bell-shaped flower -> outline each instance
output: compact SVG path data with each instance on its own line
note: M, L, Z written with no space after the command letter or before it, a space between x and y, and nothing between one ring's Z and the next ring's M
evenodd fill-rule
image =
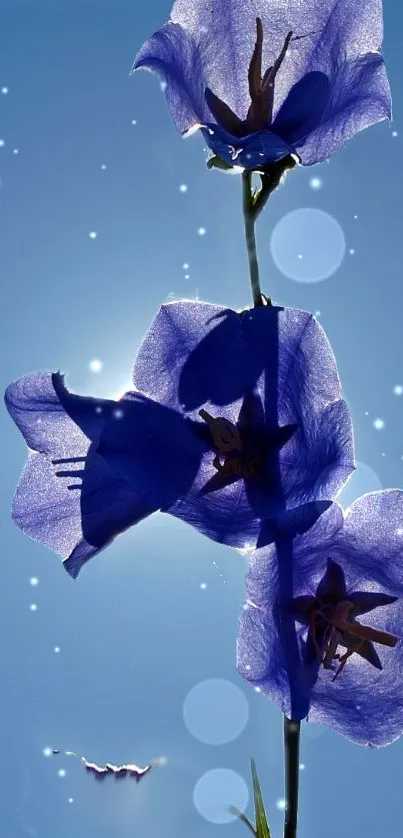
M247 577L247 599L240 619L237 654L239 672L248 681L275 702L288 717L326 725L361 745L386 746L403 733L403 494L401 490L387 490L368 494L355 501L345 514L339 504L332 504L312 523L312 509L304 507L263 527L257 550L252 557Z
M144 43L136 57L132 71L142 68L157 72L163 81L168 105L176 127L184 135L200 128L208 145L216 157L231 167L236 165L248 170L258 170L294 154L304 166L325 160L357 132L391 116L391 97L386 71L380 51L383 35L382 0L344 0L330 0L284 3L277 0L262 0L253 3L238 0L175 0L169 22Z
M80 396L67 392L62 375L43 372L29 375L9 385L5 395L7 409L22 433L29 449L29 456L14 497L12 517L22 531L62 556L66 570L75 578L84 563L113 540L115 536L185 493L194 478L203 447L180 415L135 393L128 393L118 402ZM130 464L130 484L99 453L104 432L109 439L125 437L125 457Z
M165 511L189 523L214 540L240 548L256 543L262 520L312 500L333 499L355 469L351 422L346 403L340 399L340 386L335 359L322 328L311 315L303 311L265 306L241 312L202 302L180 301L162 306L140 347L134 370L134 385L141 392L170 411L177 412L190 424L197 452L203 450L193 482ZM127 433L111 434L106 428L98 449L110 466L138 491L136 459L128 457L128 445L136 430L129 423ZM172 446L168 427L161 429L167 447Z

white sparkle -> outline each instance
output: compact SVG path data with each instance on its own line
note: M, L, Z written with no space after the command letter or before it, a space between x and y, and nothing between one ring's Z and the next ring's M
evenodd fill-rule
M395 385L393 389L393 393L398 396L402 395L403 393L403 386L401 385Z
M398 136L398 131L394 130L393 132L392 130L392 137L394 137L394 138Z
M320 317L321 313L321 311L320 310L316 310L314 313L315 317Z
M184 271L185 270L187 271L190 267L189 263L185 262L185 264L184 262L182 266Z
M261 688L259 687L255 687L254 690L257 693L261 693Z
M4 85L1 89L1 93L5 95L8 94L9 90L9 88L5 86Z
M207 586L207 584L205 583L201 583L200 585L200 589L202 590L206 590Z
M161 91L165 91L167 87L167 83L165 81L161 81L160 84Z
M132 125L136 125L137 124L137 120L133 119L131 122Z
M95 411L98 415L102 413L103 409L101 405L97 405L95 409Z
M186 279L190 279L190 274L185 274L184 278Z
M298 254L298 259L301 260L303 259L303 255L302 254Z
M20 151L16 148L14 149L13 150L13 154L17 155L19 152Z
M299 770L301 771L305 770L305 765L304 763L300 763L299 766Z
M64 778L66 775L66 770L64 769L59 769L57 773L59 777Z
M89 234L90 239L96 239L98 234L96 233L98 232L93 231L92 230Z
M365 416L368 416L369 415L369 411L365 411Z
M59 646L55 646L53 650L55 654L59 654L60 652L60 648Z
M188 190L188 185L185 184L181 184L179 187L179 191L182 193L186 193Z
M354 216L354 220L357 220L358 219L358 215L356 213Z
M400 528L397 528L396 533L399 537L403 536L403 529L402 527L398 527Z
M52 754L52 749L49 747L45 747L42 752L45 757L50 757Z
M101 371L103 367L103 365L102 361L96 358L90 361L88 366L89 366L90 371L94 373L97 373Z
M36 577L31 577L29 581L30 585L34 587L38 585L39 583L39 579Z
M317 177L312 177L309 182L311 189L315 190L319 190L322 186L322 182L321 178Z
M355 249L354 248L350 248L349 250L349 254L352 255L356 254L355 253Z
M101 170L106 170L107 166L105 164L101 164Z
M37 604L33 603L30 604L30 609L32 612L36 612L37 610Z
M122 419L124 415L124 411L122 409L118 408L114 410L113 413L114 418L118 419L118 420Z
M203 236L206 235L207 230L203 227L199 227L197 231L197 232L199 236Z
M71 796L68 800L69 804L73 803L74 801L74 800Z
M276 808L281 811L284 811L286 806L286 804L285 799L278 799L276 802Z
M0 139L0 147L4 147L5 145L5 141L4 139Z
M376 418L373 423L373 425L374 429L378 430L382 430L385 426L385 421L381 418Z

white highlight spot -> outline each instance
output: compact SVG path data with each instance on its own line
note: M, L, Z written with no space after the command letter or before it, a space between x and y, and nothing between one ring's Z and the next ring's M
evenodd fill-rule
M55 654L59 654L60 652L60 648L59 646L55 646L53 650Z
M380 430L384 429L385 425L385 421L381 418L377 418L373 421L373 425L374 429L379 430Z
M36 577L31 577L29 581L30 585L34 587L38 585L39 583L39 579Z
M181 184L179 187L179 191L182 193L186 193L188 190L188 185L185 184Z
M396 531L396 535L400 537L403 536L403 529L402 527L398 527Z
M187 271L190 267L189 263L185 262L182 266L183 270Z
M204 227L199 227L197 231L198 235L201 236L205 236L207 231L206 230Z
M207 588L207 584L205 583L201 583L200 585L200 589L202 590L206 590Z
M161 81L160 84L161 91L165 91L167 87L167 83L165 81Z
M102 414L103 409L101 405L97 405L95 409L95 411L98 415L101 414Z
M38 607L37 604L31 602L30 607L31 612L36 612Z
M249 708L247 700L240 688L231 682L224 679L209 679L201 682L191 689L185 699L183 707L183 715L185 724L190 733L198 740L210 745L221 745L233 741L242 733L249 719Z
M136 125L137 124L137 120L133 119L131 122L132 125Z
M92 359L89 363L89 367L90 371L94 373L98 373L102 370L103 366L103 364L101 360L94 358L96 359Z
M301 771L305 770L305 765L304 763L300 763L299 766L299 770Z
M118 420L122 419L124 415L124 411L122 409L118 408L114 410L113 413L114 418L118 419Z
M66 775L66 770L64 769L59 769L57 773L60 778L64 778Z
M92 239L96 239L98 234L96 233L98 232L92 231L89 234L89 238Z
M193 799L196 809L203 818L211 823L221 824L230 823L238 818L228 810L231 805L243 812L247 809L249 795L247 786L241 776L232 770L223 768L217 768L204 773L197 782L193 794Z
M101 164L101 170L106 170L107 166L105 164Z
M395 385L393 389L393 393L398 396L401 396L403 393L403 386L401 385Z
M255 687L254 690L257 693L261 693L261 688L259 687Z
M285 799L281 798L276 801L276 808L280 811L284 811L286 806L286 802Z
M318 190L322 187L322 182L321 178L317 177L312 177L309 182L309 184L310 188L317 191Z
M394 137L394 138L398 136L398 131L394 130L393 132L392 130L392 137Z
M73 803L74 801L74 800L71 796L68 800L69 804Z
M17 155L19 152L20 151L16 148L14 149L13 150L13 154Z
M4 139L0 139L0 147L4 147L5 145L5 141Z
M52 754L52 749L49 747L45 747L42 752L45 757L50 757Z
M1 93L4 95L8 94L9 90L9 88L5 86L1 88Z
M349 255L355 255L355 250L354 248L350 248L349 251Z

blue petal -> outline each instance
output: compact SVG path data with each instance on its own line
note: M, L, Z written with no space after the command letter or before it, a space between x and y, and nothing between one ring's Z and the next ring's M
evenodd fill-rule
M284 637L284 620L289 629L289 604L291 598L313 596L325 575L330 557L344 572L347 598L356 592L381 593L385 595L385 603L357 621L402 637L403 628L403 591L402 546L403 492L396 489L368 494L354 503L343 520L340 508L334 504L322 515L311 529L292 540L292 553L286 581L283 574L287 559L283 538L277 538L275 545L257 550L252 558L247 579L248 607L241 615L238 645L238 666L240 673L276 702L287 715L306 716L309 721L327 725L357 743L384 746L399 737L403 729L403 704L401 700L401 675L403 671L403 641L399 642L394 650L375 643L382 669L376 669L358 655L352 655L339 677L333 682L331 673L321 667L303 664L299 651L306 629L297 623L293 626L293 636Z
M153 512L134 492L94 451L89 438L97 440L101 434L105 416L113 403L76 396L68 393L59 374L37 373L19 380L8 387L5 398L8 410L32 449L14 497L12 515L15 522L22 531L62 556L69 573L75 577L84 563L113 539L115 535ZM65 410L61 398L88 435L86 435Z
M310 165L325 160L354 135L360 131L383 120L391 119L391 93L384 63L380 54L373 53L337 66L331 79L331 90L328 105L317 128L304 138L298 138L295 147L303 165Z
M209 111L204 98L205 87L202 63L198 44L185 29L178 25L170 22L157 32L148 40L144 43L136 57L132 71L143 68L157 73L166 85L165 92L168 106L177 129L181 133L185 133L195 126L205 122L209 117Z
M272 125L272 130L285 140L290 147L300 146L302 141L317 127L321 120L329 99L330 89L330 84L326 75L317 71L308 73L293 86L281 107Z
M105 416L109 413L114 403L101 399L95 399L69 394L64 385L63 376L58 373L39 372L24 377L9 385L5 394L5 403L8 411L22 433L29 448L47 454L54 450L54 438L59 439L59 444L63 446L63 433L68 426L69 435L65 442L67 451L75 443L80 447L88 447L88 440L98 440L103 427ZM66 424L66 411L74 421Z
M136 393L129 393L121 400L118 412L105 425L97 450L107 462L132 488L148 507L158 509L171 504L188 491L193 482L206 446L181 414Z
M174 401L176 381L181 401L191 412L206 403L215 405L212 414L237 423L243 404L242 395L253 386L264 408L265 430L271 434L276 427L296 425L298 429L277 453L268 455L267 468L271 480L266 484L251 478L205 492L218 475L213 463L213 446L203 454L198 473L190 490L166 511L187 521L212 539L240 548L256 541L262 519L275 516L305 503L335 498L355 467L351 419L346 404L339 399L340 387L335 360L325 334L315 319L303 312L290 309L261 308L244 314L236 321L229 315L212 328L207 317L205 338L201 333L198 304L192 304L189 328L193 339L188 341L185 331L186 320L184 304L174 304L167 329L167 319L159 316L146 339L140 361L141 376L138 383L145 381L152 387L155 379L162 395ZM175 366L180 357L182 372ZM153 365L159 373L154 380ZM196 332L200 343L193 343ZM187 358L182 353L184 346L187 350Z

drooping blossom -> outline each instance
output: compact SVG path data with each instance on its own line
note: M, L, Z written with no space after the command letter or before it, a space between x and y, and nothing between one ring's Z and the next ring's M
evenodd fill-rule
M5 395L7 409L22 433L29 448L28 459L14 496L12 515L15 522L22 531L63 557L66 570L75 578L84 563L108 544L119 534L184 493L193 480L198 467L202 446L190 435L191 447L187 452L189 427L180 415L135 393L128 393L119 401L90 398L69 393L60 374L42 373L29 375L9 385ZM123 434L129 420L132 435L128 442L127 456L132 462L130 484L97 452L104 430L111 437ZM164 445L167 434L173 444ZM176 467L177 460L181 462L180 472Z
M200 128L208 145L216 157L230 166L236 165L249 170L260 169L294 154L304 166L325 160L357 132L391 116L391 97L386 71L380 51L383 35L382 0L365 0L361 2L329 0L286 3L276 0L175 0L169 21L143 44L135 59L133 70L144 68L158 73L164 83L167 101L173 120L180 133L186 134Z
M322 328L309 313L267 306L241 312L202 302L181 301L162 306L141 346L134 369L134 383L136 388L169 410L178 411L191 425L195 441L204 446L195 478L185 493L165 510L186 521L214 540L237 547L256 542L263 519L310 501L333 499L355 469L351 422L347 407L341 396L335 359ZM131 482L131 461L127 454L127 439L133 431L129 427L126 435L110 437L104 432L100 449L107 462L125 479Z
M287 717L327 725L357 743L383 747L398 738L403 730L403 491L387 490L368 494L355 501L345 513L338 504L331 504L311 527L306 507L263 528L258 548L252 557L247 577L247 599L240 619L237 652L239 673L248 681L277 703Z

